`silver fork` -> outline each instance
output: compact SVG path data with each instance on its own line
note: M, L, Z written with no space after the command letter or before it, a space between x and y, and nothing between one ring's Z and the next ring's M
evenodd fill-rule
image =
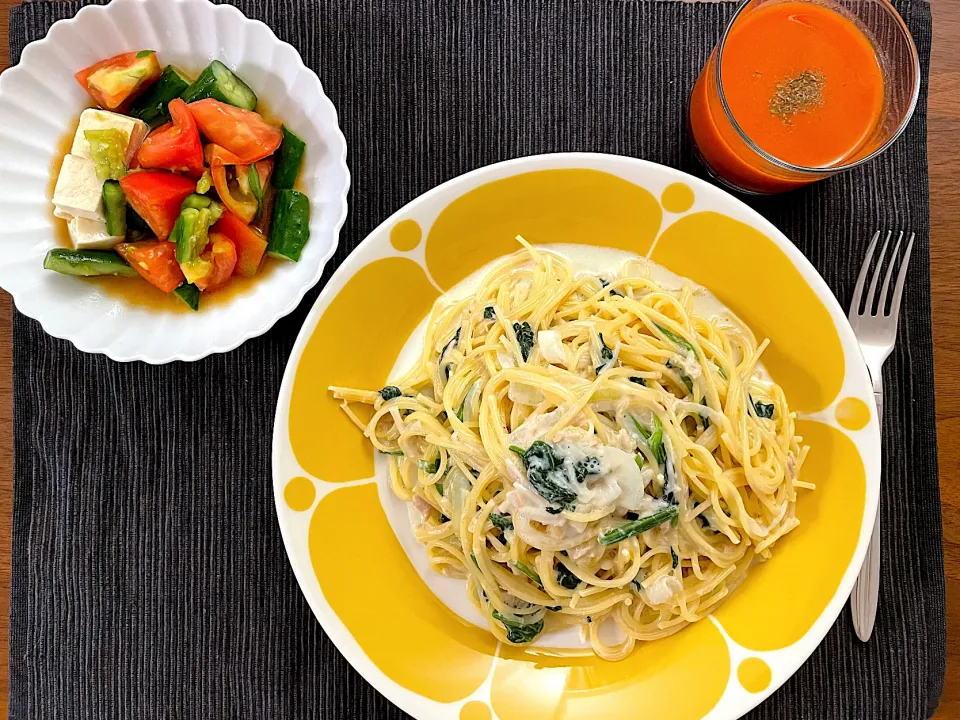
M878 283L893 232L888 230L873 272L865 302L861 303L864 287L875 249L881 234L879 230L874 236L867 251L857 282L848 316L858 341L872 380L878 419L882 429L883 407L882 367L895 345L901 300L915 234L911 232L898 272L892 298L888 310L887 305L894 268L905 232L900 232L884 276L878 303L877 296ZM850 598L854 628L859 638L866 643L870 638L874 627L878 600L880 565L880 514L878 505L877 517L864 561Z

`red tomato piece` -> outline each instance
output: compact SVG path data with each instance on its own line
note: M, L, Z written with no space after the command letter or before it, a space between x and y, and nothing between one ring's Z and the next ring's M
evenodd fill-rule
M121 54L97 63L76 73L75 77L78 82L103 109L116 110L128 102L158 79L162 71L154 51L141 51Z
M203 147L204 160L209 166L224 165L231 165L244 164L238 157L221 146L213 143L209 143Z
M238 217L228 210L224 213L211 230L227 237L233 242L236 249L237 259L234 274L246 277L252 277L256 275L268 245L266 238L256 229L246 224Z
M282 133L279 127L268 124L258 113L229 105L213 99L208 98L188 104L188 106L204 136L213 143L221 146L232 153L244 163L252 163L267 157L277 150L282 140Z
M198 129L196 123L183 100L178 98L169 102L168 108L173 121L156 129L147 136L139 148L136 158L142 168L157 168L186 173L194 177L200 177L204 169L204 157Z
M129 203L150 227L161 241L169 237L180 211L184 199L196 190L196 183L188 177L160 171L140 171L125 175L119 182Z
M230 212L237 216L245 223L250 223L256 215L258 207L258 202L249 185L249 165L226 166L222 165L215 165L210 168L214 186L221 200Z
M221 233L211 232L209 236L210 241L206 251L200 257L212 263L212 270L206 275L195 280L195 284L201 291L208 292L221 288L228 282L234 271L237 261L237 251L232 241Z
M162 291L168 293L173 291L184 282L184 276L176 259L174 244L166 241L142 241L138 242L118 244L115 249L144 279Z

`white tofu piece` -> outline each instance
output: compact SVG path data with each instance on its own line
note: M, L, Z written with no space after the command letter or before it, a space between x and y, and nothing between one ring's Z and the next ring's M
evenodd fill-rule
M54 191L53 200L55 207L54 216L66 219L74 217L103 221L104 217L102 209L102 183L97 177L94 164L92 160L68 154L64 158Z
M118 129L126 133L129 138L125 156L125 167L129 166L137 150L149 131L148 126L142 120L99 109L87 109L82 112L71 150L71 154L91 160L90 146L84 135L85 130Z
M71 218L68 223L68 231L76 249L111 249L125 239L121 236L111 236L107 231L105 222L81 218Z

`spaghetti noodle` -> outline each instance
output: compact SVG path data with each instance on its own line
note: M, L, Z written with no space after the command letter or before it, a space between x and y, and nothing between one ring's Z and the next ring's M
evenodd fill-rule
M415 536L425 547L434 571L466 579L467 592L499 640L519 644L532 642L540 633L576 624L600 657L617 661L630 653L636 642L665 637L710 613L739 585L753 561L768 558L776 541L799 524L795 516L796 490L814 487L797 479L805 454L781 388L768 379L759 362L767 340L758 346L750 330L728 311L705 318L694 313L695 288L667 290L651 278L646 260L629 260L615 278L578 273L565 257L532 247L519 238L525 248L493 266L475 293L464 299L440 298L429 319L421 355L410 372L378 392L332 387L332 393L378 451L388 454L392 492L409 503Z

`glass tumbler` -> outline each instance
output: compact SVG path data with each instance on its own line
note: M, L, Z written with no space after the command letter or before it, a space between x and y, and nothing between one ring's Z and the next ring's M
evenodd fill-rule
M896 140L911 118L919 95L920 71L916 47L901 17L887 0L747 0L739 6L696 81L689 105L689 123L697 156L714 177L737 191L759 194L783 192L857 166L880 154Z

